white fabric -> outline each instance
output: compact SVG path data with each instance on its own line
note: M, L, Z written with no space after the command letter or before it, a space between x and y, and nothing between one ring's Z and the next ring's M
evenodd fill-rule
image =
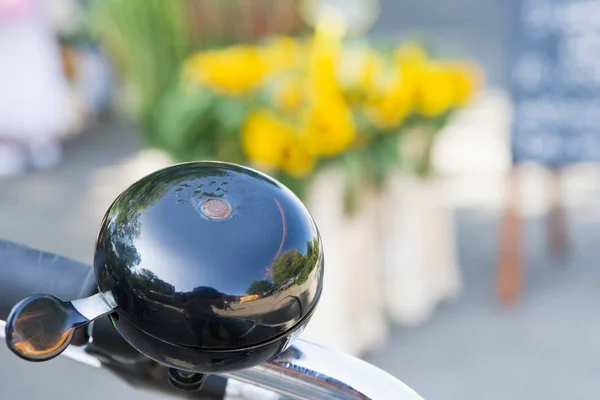
M30 10L13 18L4 18L0 23L0 139L7 138L32 143L43 143L53 141L68 130L71 117L69 90L62 69L59 49L47 22L43 1L33 1Z

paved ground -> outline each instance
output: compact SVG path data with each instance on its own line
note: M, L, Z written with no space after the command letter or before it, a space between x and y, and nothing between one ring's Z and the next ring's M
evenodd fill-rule
M525 399L596 399L600 397L600 340L600 325L597 311L600 307L600 268L598 270L600 226L597 216L588 219L586 210L573 210L570 214L572 225L572 258L566 263L553 262L546 257L543 219L529 219L527 226L528 265L526 296L520 307L514 310L501 310L492 297L490 290L493 280L491 261L495 251L495 232L496 216L484 215L472 210L458 211L460 250L466 290L463 296L455 303L445 305L432 320L417 328L396 328L392 335L393 339L387 348L368 357L372 362L403 379L428 399L479 399L484 400Z

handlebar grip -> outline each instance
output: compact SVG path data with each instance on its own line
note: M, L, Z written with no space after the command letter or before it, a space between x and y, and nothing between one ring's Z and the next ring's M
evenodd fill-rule
M97 288L92 268L88 265L50 253L38 250L9 241L0 239L0 320L6 320L12 308L27 296L38 293L50 293L62 299L69 300L87 297L97 292ZM71 343L76 345L81 344L86 340L85 335L76 335Z
M65 257L38 250L0 238L0 320L6 321L13 307L29 296L38 293L51 293L62 299L69 300L89 297L98 291L92 267ZM130 365L135 369L135 361L147 360L120 336L107 317L102 317L95 321L93 328L94 341L88 345L88 352L98 357L114 356L118 357L118 362L105 364L110 369ZM224 399L227 379L219 376L210 376L201 391L197 393L200 399ZM158 382L145 375L143 369L138 370L140 377L117 368L114 372L130 381L133 385L154 387L154 385L162 384L167 392L174 391L168 385L166 380ZM84 329L79 329L74 335L71 344L78 345L87 344L88 339Z

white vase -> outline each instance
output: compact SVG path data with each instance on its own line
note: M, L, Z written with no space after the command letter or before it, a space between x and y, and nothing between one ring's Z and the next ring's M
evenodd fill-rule
M344 185L341 171L334 169L319 173L309 191L307 197L307 205L317 224L323 241L325 266L323 293L315 314L301 337L339 351L354 355L359 355L382 344L386 338L388 330L384 312L379 243L378 237L379 229L378 225L379 199L373 192L366 191L361 193L354 211L349 215L344 213L343 192Z
M389 314L395 323L410 325L422 323L430 317L440 302L458 296L462 288L460 269L458 264L453 216L451 209L444 203L441 182L435 179L424 180L405 174L397 173L387 183L382 207L384 211L381 225L382 229L383 268L385 279L385 305Z

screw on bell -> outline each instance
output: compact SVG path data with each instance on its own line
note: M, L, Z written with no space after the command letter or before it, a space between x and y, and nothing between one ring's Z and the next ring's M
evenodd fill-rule
M231 214L231 205L226 201L222 199L208 199L202 204L201 209L204 215L212 219L223 219L227 217Z

